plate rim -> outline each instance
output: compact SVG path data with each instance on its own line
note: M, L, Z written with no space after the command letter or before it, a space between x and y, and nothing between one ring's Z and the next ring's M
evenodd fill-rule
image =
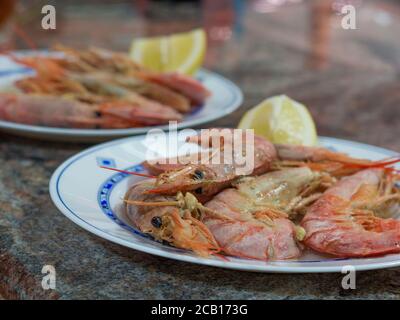
M110 234L92 225L70 209L62 200L59 194L58 187L58 182L63 173L68 169L68 167L80 159L96 151L112 146L117 145L129 140L138 140L143 139L143 135L137 135L102 143L84 150L66 159L54 172L49 183L49 191L51 199L59 211L69 219L82 228L100 237L120 245L146 253L175 260L214 267L244 271L271 273L321 273L342 272L342 268L346 265L330 266L294 266L296 267L273 265L269 265L267 260L264 265L247 265L233 261L226 262L222 260L216 259L203 258L179 253L172 253L159 248L148 247L141 244L137 244ZM350 140L320 136L318 141L323 142L330 141L354 146L359 148L372 150L390 156L398 154L397 152L384 148L360 142ZM400 259L395 261L368 263L353 266L356 271L370 270L391 268L400 266ZM110 223L113 223L110 219Z

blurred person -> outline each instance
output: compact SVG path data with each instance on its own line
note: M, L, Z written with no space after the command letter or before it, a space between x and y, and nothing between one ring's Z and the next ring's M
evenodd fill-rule
M8 22L13 13L15 8L15 4L16 4L14 0L0 0L0 49L7 49L11 46L9 37L10 31L9 33L10 28L11 28L7 22Z
M15 7L15 1L13 0L0 0L0 29L3 28L6 23L13 12Z

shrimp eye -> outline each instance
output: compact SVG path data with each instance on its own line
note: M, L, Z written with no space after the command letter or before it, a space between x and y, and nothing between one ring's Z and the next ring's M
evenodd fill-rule
M198 194L202 194L203 191L201 187L196 189L195 188L195 193Z
M162 225L162 221L161 217L157 216L154 216L151 220L151 224L156 228L160 228Z
M192 178L195 180L200 180L204 178L204 173L201 171L197 169L194 171L194 175L193 173Z

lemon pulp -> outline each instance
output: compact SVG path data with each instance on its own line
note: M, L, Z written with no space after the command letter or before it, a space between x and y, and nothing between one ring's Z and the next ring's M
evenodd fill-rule
M293 100L285 95L280 95L266 99L262 102L248 111L242 118L238 126L240 129L254 129L256 134L263 136L274 143L301 145L312 146L317 144L317 136L316 127L313 119L307 108L302 104Z
M133 60L143 65L151 70L161 72L178 72L191 75L197 71L203 62L206 50L206 32L202 29L196 29L189 32L174 34L167 36L144 38L135 39L132 43L130 51L130 55Z

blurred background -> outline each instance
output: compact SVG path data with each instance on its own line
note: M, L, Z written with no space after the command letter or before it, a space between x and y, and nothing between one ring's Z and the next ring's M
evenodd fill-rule
M218 125L235 126L243 112L270 95L284 93L306 104L316 118L320 133L326 135L344 137L396 148L399 144L393 141L393 135L375 134L392 130L400 131L397 125L400 118L400 86L398 82L400 65L400 1L391 0L218 0L179 1L145 0L68 0L63 1L35 0L0 0L0 50L43 48L48 48L57 43L80 48L93 45L116 50L127 51L134 37L161 35L204 27L208 36L208 48L205 67L221 73L234 81L243 89L245 96L244 106L232 116L220 121ZM42 7L51 3L56 9L56 30L45 30L41 29ZM349 3L356 8L356 30L344 29L341 24L343 17L340 9Z

